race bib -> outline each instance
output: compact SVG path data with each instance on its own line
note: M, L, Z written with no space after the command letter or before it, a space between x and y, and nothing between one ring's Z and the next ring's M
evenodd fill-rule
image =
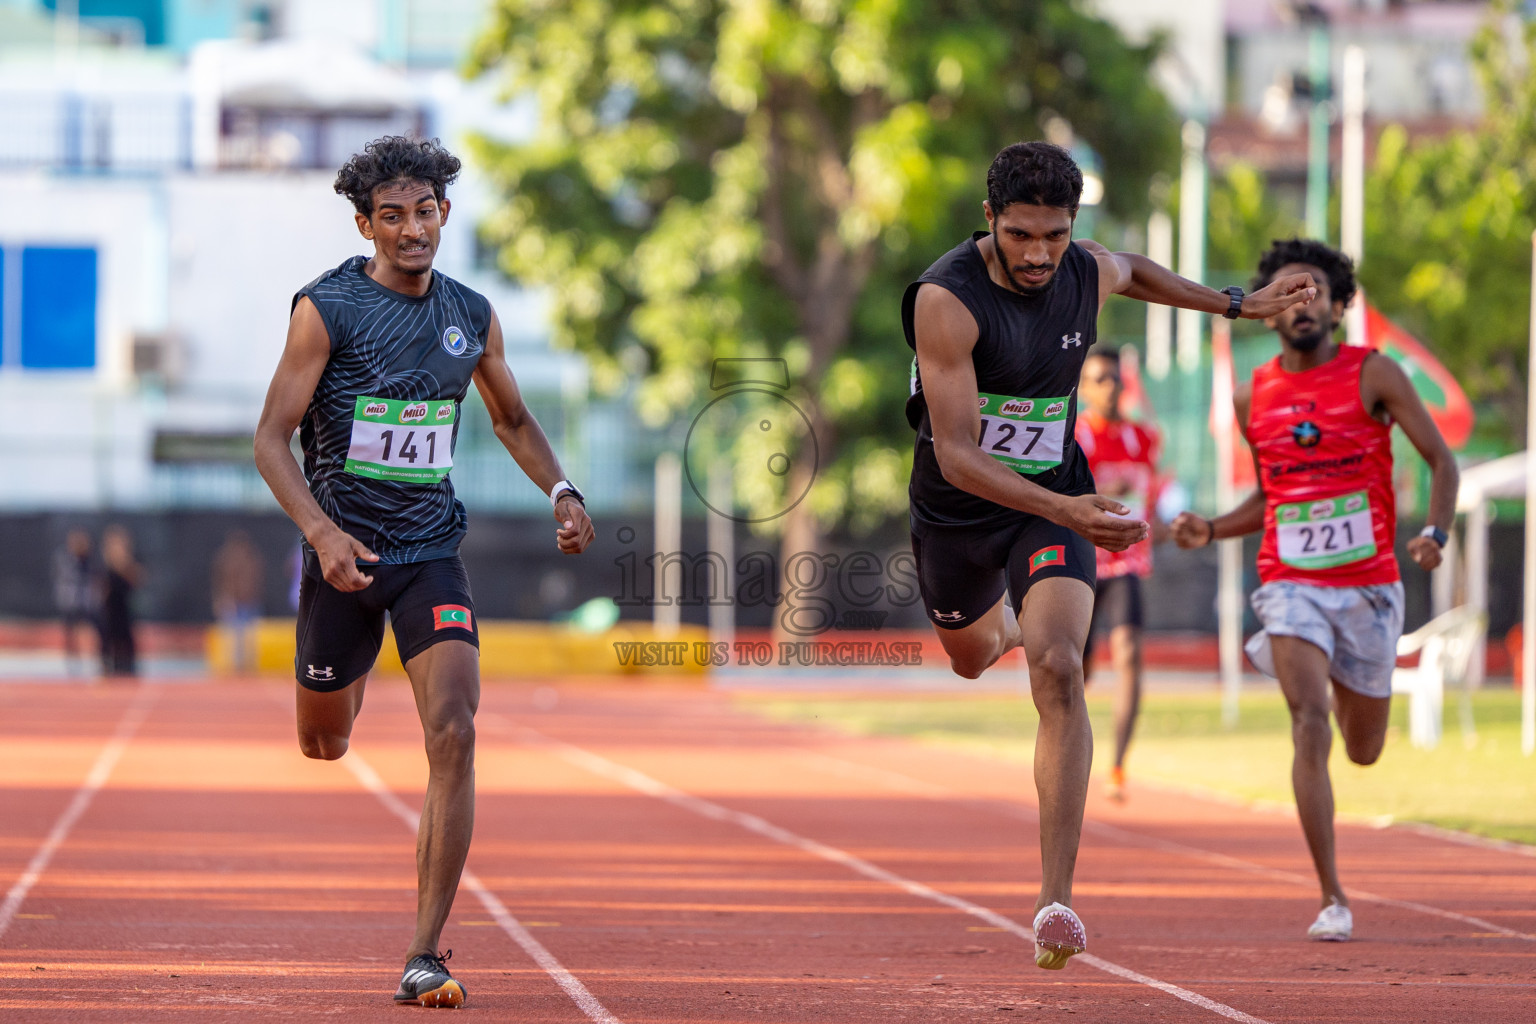
M978 444L982 451L1018 472L1035 474L1060 466L1065 445L1069 397L1027 399L987 394L979 394L981 427Z
M1365 559L1376 554L1372 513L1367 491L1360 491L1328 499L1279 505L1276 509L1275 518L1279 558L1284 564L1303 569L1325 569Z
M344 467L347 472L370 479L420 483L436 483L447 477L452 466L452 443L457 407L453 400L403 401L362 396L356 400L350 445Z

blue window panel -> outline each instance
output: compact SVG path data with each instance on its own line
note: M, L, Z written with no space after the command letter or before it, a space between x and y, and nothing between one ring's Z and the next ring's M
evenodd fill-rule
M63 248L30 246L23 249L21 259L21 362L23 367L41 369L87 369L96 366L97 251L92 248Z

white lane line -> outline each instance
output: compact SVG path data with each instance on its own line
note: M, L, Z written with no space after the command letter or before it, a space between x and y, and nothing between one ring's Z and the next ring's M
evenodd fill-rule
M538 964L590 1019L598 1024L623 1024L515 918L497 896L486 887L467 866L461 876L462 883L470 889L497 924ZM410 828L413 834L419 829L420 819L418 814L396 797L373 768L355 751L349 751L342 760L363 787L377 797L383 805Z
M868 878L891 885L921 899L938 903L979 919L1033 944L1033 930L992 910L889 871L850 853L795 834L754 815L736 811L681 791L650 776L586 750L560 741L528 728L512 726L497 715L482 715L482 720L489 720L527 738L532 745L545 747L572 764L709 819L738 826L772 840L845 867ZM1085 952L1074 959L1117 977L1154 988L1176 998L1243 1024L1264 1024L1268 1022L1194 992L1142 974Z
M1038 815L1029 805L974 799L901 773L795 747L810 762L823 764L829 771L886 785L896 790L960 805L976 810L1038 823ZM1143 834L1088 818L1084 823L1084 833L1091 832L1125 845L1149 848L1311 889L1317 887L1315 878L1298 873L1267 867L1227 855ZM1441 918L1524 941L1536 941L1536 936L1475 917L1417 902L1394 899L1351 887L1349 894L1351 898Z
M46 838L0 905L0 935L4 934L30 891L41 878L56 852L97 794L104 786L133 736L145 719L158 695L158 690L140 683L140 691L126 709L114 733L100 752L88 774L71 801L56 821Z

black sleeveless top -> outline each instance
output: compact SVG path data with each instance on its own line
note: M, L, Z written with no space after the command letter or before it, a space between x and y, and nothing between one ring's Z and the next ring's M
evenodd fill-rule
M360 418L361 397L380 400L378 406L417 402L421 416L408 412L392 439L396 460L413 423L423 428L452 414L449 453L457 436L460 408L485 345L492 307L484 297L437 271L425 296L409 296L381 285L365 273L366 257L356 256L304 286L293 298L309 297L329 333L331 353L299 430L305 473L313 495L327 516L379 556L381 564L412 563L456 554L468 520L447 476L425 481L369 478L348 468L356 418ZM306 544L306 566L318 573L313 553ZM425 442L419 443L422 464L427 462Z
M1070 244L1048 288L1042 294L1026 296L993 282L976 242L988 234L980 231L936 261L903 295L902 319L907 343L916 352L915 301L921 284L939 285L959 298L975 319L979 334L972 355L980 393L1022 398L1067 397L1067 415L1061 465L1042 472L1022 476L1057 493L1076 495L1093 492L1094 486L1085 455L1073 439L1079 378L1088 348L1095 343L1098 312L1098 268L1095 259L1075 242ZM914 463L909 489L912 519L935 525L996 524L1027 515L948 484L939 469L927 407L922 394L920 368L914 360L912 391L907 404L907 418L917 432Z

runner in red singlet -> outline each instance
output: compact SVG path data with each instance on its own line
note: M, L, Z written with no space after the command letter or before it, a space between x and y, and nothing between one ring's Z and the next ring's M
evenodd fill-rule
M1119 409L1122 390L1119 352L1095 347L1084 362L1079 389L1081 409L1076 425L1075 438L1086 456L1099 493L1121 502L1130 509L1129 518L1148 521L1151 534L1122 551L1096 550L1097 577L1094 607L1084 659L1085 680L1092 674L1090 657L1097 637L1108 633L1110 658L1117 678L1114 703L1115 745L1107 795L1116 800L1124 798L1124 762L1138 712L1142 679L1141 633L1144 623L1141 580L1152 573L1152 544L1166 539L1167 527L1154 512L1161 486L1157 468L1161 441L1154 429L1121 417Z
M1314 939L1345 942L1352 934L1352 916L1335 867L1332 791L1327 766L1331 738L1330 703L1351 761L1366 766L1379 758L1385 739L1397 642L1402 630L1403 591L1394 550L1396 529L1390 427L1396 422L1433 470L1427 527L1407 543L1407 554L1425 572L1439 566L1447 529L1453 520L1459 473L1453 456L1400 366L1368 349L1338 346L1331 338L1356 287L1350 259L1318 242L1295 239L1274 243L1259 264L1259 282L1304 270L1320 285L1316 297L1265 321L1279 333L1283 349L1277 358L1259 367L1234 396L1237 417L1255 454L1259 488L1235 510L1211 520L1183 512L1171 526L1177 544L1186 548L1264 530L1257 566L1261 582L1251 601L1263 629L1247 642L1249 657L1263 673L1277 677L1292 714L1294 751L1292 778L1302 825L1322 886L1322 909L1307 934Z

